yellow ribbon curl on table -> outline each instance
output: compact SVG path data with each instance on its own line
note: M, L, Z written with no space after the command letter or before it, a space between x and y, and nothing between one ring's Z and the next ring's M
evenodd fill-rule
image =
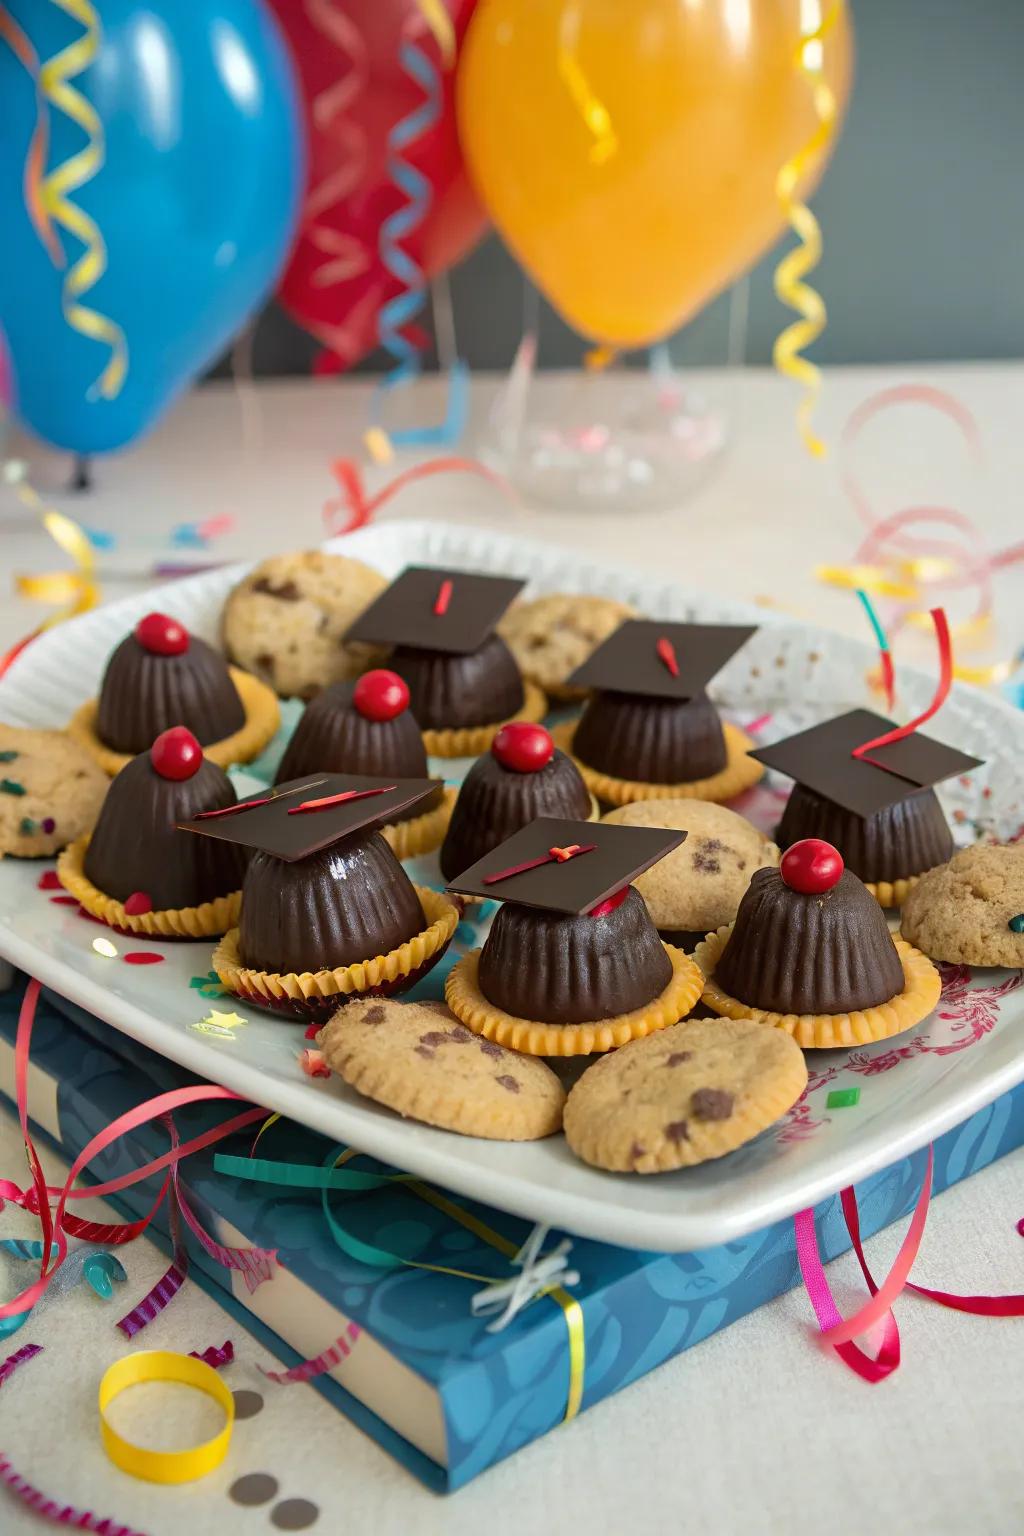
M47 617L41 627L48 628L95 607L100 599L100 589L96 574L95 552L85 532L76 521L46 504L23 475L23 466L16 461L8 461L4 473L22 504L39 517L46 532L73 562L74 570L23 575L15 578L15 588L21 596L42 603L64 605L60 611Z
M39 89L44 100L75 122L87 136L86 145L44 176L38 191L46 216L80 241L85 250L65 272L62 297L63 311L68 325L85 337L105 344L110 350L110 357L90 391L90 396L113 400L123 387L128 367L128 348L123 330L114 321L80 301L101 279L107 267L106 245L97 223L69 198L99 172L105 161L104 127L93 105L69 82L93 63L99 50L101 31L97 10L90 0L48 0L85 28L83 35L39 66Z
M837 0L816 27L801 38L793 65L809 82L818 126L802 147L783 164L777 176L776 193L782 210L801 243L782 258L775 271L774 288L780 301L801 315L777 337L773 351L773 361L780 374L803 386L804 394L797 411L798 428L805 446L814 457L825 457L826 445L813 429L812 420L821 387L821 369L801 354L823 333L827 319L826 305L818 292L803 280L819 263L822 252L821 228L814 214L798 194L801 183L805 183L814 166L829 155L837 128L837 100L825 76L825 41L840 19L841 5Z
M161 1484L172 1485L197 1480L214 1470L223 1462L230 1444L235 1415L234 1395L209 1364L192 1356L169 1351L148 1350L125 1356L108 1368L100 1382L98 1402L103 1446L110 1460L120 1469L135 1477ZM215 1436L200 1445L173 1451L158 1451L134 1444L115 1430L107 1417L107 1410L115 1398L126 1389L147 1382L172 1382L186 1385L209 1395L224 1410L225 1422Z

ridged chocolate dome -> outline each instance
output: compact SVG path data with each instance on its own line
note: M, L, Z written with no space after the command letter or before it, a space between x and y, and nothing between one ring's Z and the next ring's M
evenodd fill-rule
M783 850L805 838L821 838L838 848L847 867L863 881L890 882L924 872L948 861L953 855L953 839L944 814L933 789L919 790L866 818L859 817L809 789L796 784L787 803L775 838Z
M717 773L726 765L727 753L719 715L705 693L683 701L645 697L614 692L599 692L590 700L575 730L572 751L588 767L620 779L657 784L691 783Z
M441 872L450 881L523 827L541 816L585 820L591 815L591 797L575 764L557 748L543 769L524 773L504 767L490 751L484 754L471 766L461 788L440 853Z
M275 782L282 783L306 774L324 771L377 776L384 775L412 778L427 778L427 757L418 724L410 708L389 720L372 720L360 713L353 705L354 683L337 683L328 687L307 705L281 762ZM415 806L414 814L422 814L422 805Z
M525 701L522 679L511 652L499 636L493 634L474 652L458 655L398 646L391 654L387 665L404 679L410 689L410 710L423 729L446 729L489 724L506 720L515 715Z
M756 871L741 902L732 935L716 967L714 980L731 996L750 1005L786 1014L839 1014L887 1003L904 989L903 969L881 909L856 875L846 869L833 888L821 894L802 894L786 885L778 869L766 868Z
M418 895L398 860L379 833L359 833L307 858L288 863L260 850L253 855L244 881L240 922L240 953L244 966L271 973L314 972L364 961L388 953L424 929L427 924Z
M605 916L565 916L505 903L497 914L480 955L478 979L483 995L495 1006L519 1018L534 1021L571 1024L596 1021L642 1008L664 990L672 976L672 964L659 938L642 897L631 887L625 900Z
M147 751L158 734L175 725L185 725L203 746L222 739L241 729L245 719L244 709L223 657L196 636L190 636L187 649L182 654L166 655L146 650L132 633L114 650L107 664L100 691L96 732L104 744L115 751L132 754Z
M236 793L223 770L205 758L191 779L169 780L154 771L148 750L133 759L111 782L84 859L84 874L100 891L122 902L137 891L149 896L156 910L171 910L195 906L241 888L247 860L246 850L224 841L177 830L176 824L204 810L221 809L236 802Z

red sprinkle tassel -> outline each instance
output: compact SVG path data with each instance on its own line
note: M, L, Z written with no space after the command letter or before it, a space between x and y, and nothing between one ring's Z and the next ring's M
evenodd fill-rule
M663 636L656 641L656 650L659 658L673 677L679 677L679 668L675 650L670 640Z
M436 616L444 616L448 610L453 590L453 583L451 579L446 579L442 581L435 603L433 611Z
M490 885L553 862L563 863L573 858L594 850L597 845L571 845L565 848L552 848L545 855L484 877L483 884Z
M359 790L347 791L330 796L303 802L288 811L289 815L319 811L339 804L388 793L396 789L396 785Z

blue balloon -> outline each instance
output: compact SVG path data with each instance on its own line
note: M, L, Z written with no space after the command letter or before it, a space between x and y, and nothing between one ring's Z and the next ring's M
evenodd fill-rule
M275 287L297 223L304 178L302 124L297 87L286 43L260 0L98 0L102 34L98 55L70 84L97 110L105 135L105 162L94 177L66 196L95 222L106 248L106 270L79 302L119 325L127 343L128 369L117 397L104 399L95 387L111 355L110 346L71 327L62 310L63 272L55 267L27 211L23 183L26 156L36 119L34 84L11 50L0 41L0 330L6 336L15 414L24 425L55 446L86 454L117 449L149 429L195 377L210 364ZM8 8L44 62L83 35L83 28L50 0L5 0ZM84 148L88 136L63 111L50 107L48 172ZM57 231L72 267L86 249L80 240L59 226Z

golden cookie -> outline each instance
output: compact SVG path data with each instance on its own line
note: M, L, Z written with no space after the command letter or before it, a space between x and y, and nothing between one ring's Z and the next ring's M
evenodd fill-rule
M950 862L922 875L907 896L900 916L903 937L933 959L966 965L1024 968L1024 846L979 845L956 854Z
M258 564L229 594L222 618L224 644L232 660L267 681L280 696L310 698L330 683L355 678L384 653L361 644L343 645L343 636L352 623L388 584L379 573L358 560L317 550L275 555Z
M653 1036L629 1043L587 1070L569 1094L564 1113L564 1128L569 1147L585 1162L611 1171L650 1173L690 1166L721 1156L746 1143L782 1116L803 1093L808 1076L803 1054L790 1036L751 1021L713 1021L682 1022Z
M656 926L665 933L683 932L704 934L732 921L755 869L778 864L780 853L775 844L743 817L713 802L684 799L638 801L608 813L602 820L613 824L687 830L687 839L634 882L646 902Z
M0 856L37 857L52 855L93 828L108 787L108 777L85 749L64 732L26 729L0 724Z
M357 1091L407 1117L466 1135L499 1140L531 1140L547 1136L560 1129L565 1093L557 1077L546 1064L534 1058L521 1056L477 1035L458 1022L443 1003L402 1003L372 999L348 1004L336 1012L317 1038L329 1066Z
M538 684L550 697L566 699L585 697L587 690L566 687L566 680L623 621L636 616L634 610L625 603L599 596L570 594L553 594L512 606L499 624L498 631L511 650L524 676Z

